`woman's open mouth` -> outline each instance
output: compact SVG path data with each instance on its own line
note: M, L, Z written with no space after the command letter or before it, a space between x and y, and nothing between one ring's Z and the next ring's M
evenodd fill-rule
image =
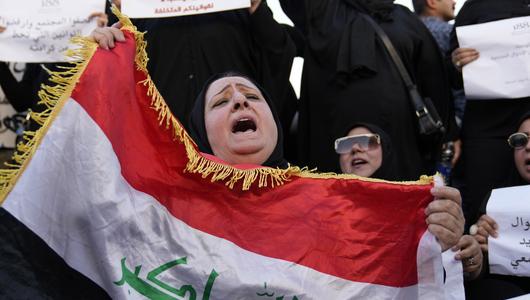
M251 132L255 132L257 128L255 121L249 118L242 118L240 119L235 121L234 125L232 127L232 133L240 133Z
M357 167L367 164L367 161L362 159L357 158L352 160L351 164L353 167Z

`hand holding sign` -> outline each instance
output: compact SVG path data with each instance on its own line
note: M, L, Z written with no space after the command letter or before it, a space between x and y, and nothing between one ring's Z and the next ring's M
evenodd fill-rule
M470 48L456 48L452 53L452 62L456 69L460 71L461 71L464 66L474 61L479 58L479 53L476 49Z
M482 251L486 253L488 252L488 240L489 236L496 238L498 237L497 228L498 230L498 225L496 221L488 215L484 214L480 218L475 226L476 226L476 232L472 232L472 233L481 246Z

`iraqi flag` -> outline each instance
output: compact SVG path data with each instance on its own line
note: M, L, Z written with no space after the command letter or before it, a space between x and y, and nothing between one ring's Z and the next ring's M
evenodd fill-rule
M42 285L45 295L61 295L61 290L83 298L109 297L120 299L270 299L278 300L331 299L444 299L444 275L439 245L426 229L424 209L431 200L432 178L424 178L416 182L397 183L328 174L316 174L293 166L284 170L251 166L230 166L211 156L201 154L181 125L171 114L146 72L147 59L141 34L128 22L124 29L127 39L112 51L98 50L94 43L83 40L77 54L83 58L71 69L51 75L56 87L42 89L42 99L50 109L33 117L43 125L39 131L27 134L27 143L20 146L11 168L1 172L3 208L8 212L2 215L31 233L12 233L18 240L34 235L38 241L23 249L23 255L3 255L2 265L11 272L2 276L0 295L17 297L24 280L34 288ZM41 257L29 261L24 255Z

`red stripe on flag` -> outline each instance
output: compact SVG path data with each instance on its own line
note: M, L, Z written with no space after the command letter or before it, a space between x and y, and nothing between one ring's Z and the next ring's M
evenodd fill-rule
M72 96L88 113L104 132L112 144L121 165L123 177L136 189L151 195L167 208L172 215L194 228L230 241L247 250L266 256L293 262L322 272L349 280L400 287L417 284L416 254L419 241L426 228L424 210L431 198L428 186L365 182L352 180L295 178L289 183L275 189L265 188L243 191L239 188L229 189L222 183L213 183L197 175L182 172L187 161L184 148L173 136L172 130L159 126L158 113L150 108L151 98L146 96L146 87L136 83L146 78L134 65L135 45L128 32L126 43L119 43L114 51L98 50L87 67ZM179 99L165 99L170 102Z

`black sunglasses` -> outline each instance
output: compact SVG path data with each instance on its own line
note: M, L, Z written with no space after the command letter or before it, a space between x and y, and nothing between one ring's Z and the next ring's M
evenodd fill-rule
M527 145L529 137L528 134L519 132L510 135L507 141L510 146L511 147L515 149L519 149L523 148Z

